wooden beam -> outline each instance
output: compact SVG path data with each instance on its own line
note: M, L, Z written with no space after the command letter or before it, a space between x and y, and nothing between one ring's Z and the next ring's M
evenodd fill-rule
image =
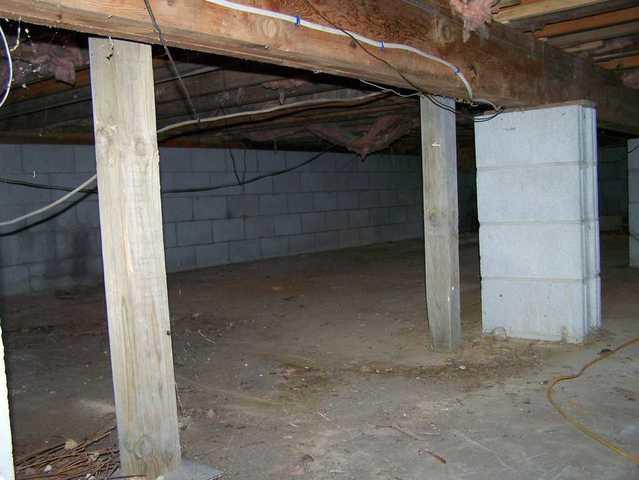
M450 9L446 0L428 0L408 3L400 0L325 0L316 6L321 10L321 16L304 0L254 0L252 5L302 17L307 20L326 24L324 17L339 26L374 38L406 43L452 62L470 79L476 98L485 98L501 105L514 106L536 105L584 99L597 102L601 121L608 128L639 133L639 92L625 88L615 75L496 23L487 26L489 35L483 38L473 33L467 42L463 42L463 23ZM260 16L242 13L205 2L169 2L162 0L150 0L169 45L196 50L291 66L405 87L409 86L396 71L365 53L348 38L330 35ZM158 40L142 1L135 0L4 0L0 4L0 16L48 25L157 44ZM422 89L453 97L468 97L467 92L449 68L407 52L371 48Z
M598 63L596 64L599 66L606 69L613 69L617 70L635 68L639 67L639 54L629 56L606 61Z
M506 23L517 20L570 10L606 2L608 0L545 0L537 2L524 4L507 8L499 12L493 16L495 20L502 23Z
M123 41L91 38L89 42L95 130L100 221L110 345L122 474L156 478L178 469L181 464L181 452L179 440L164 253L153 76L150 46Z
M563 48L580 44L602 40L606 40L639 33L639 21L635 21L627 23L571 34L554 37L547 40L547 43L557 47Z
M548 25L541 30L534 33L536 38L546 38L573 33L625 23L635 20L639 20L639 7L630 8L601 14L554 24Z
M421 117L425 247L425 276L428 322L434 349L441 351L450 351L456 348L461 341L458 221L457 168L456 150L457 148L455 115L435 105L428 99L422 97L420 101ZM449 108L454 108L456 102L452 99L437 97L438 101Z

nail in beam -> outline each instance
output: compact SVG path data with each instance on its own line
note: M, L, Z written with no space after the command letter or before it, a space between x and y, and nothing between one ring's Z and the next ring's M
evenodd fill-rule
M423 187L424 209L426 296L429 328L432 338L434 350L449 351L456 349L461 340L460 299L459 284L458 215L456 141L455 114L436 106L427 98L422 96L420 100L421 116ZM456 104L452 98L436 97L437 102L454 110Z
M163 242L157 137L151 50L149 45L114 40L91 38L89 42L102 246L111 356L122 475L144 475L151 479L177 469L181 460L176 403Z

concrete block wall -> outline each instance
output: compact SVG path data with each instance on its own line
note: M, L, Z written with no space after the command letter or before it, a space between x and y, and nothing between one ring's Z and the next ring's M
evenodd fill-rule
M629 196L628 212L629 218L629 264L633 267L639 267L639 139L633 139L628 142L628 188Z
M483 330L488 334L498 327L504 328L511 337L579 342L592 330L599 327L601 315L600 297L595 112L593 108L574 105L506 113L491 121L475 124L478 174L478 207L480 227L480 240Z
M627 146L611 146L601 147L598 154L599 208L600 231L612 231L621 230L628 220L628 177Z
M422 233L421 178L419 158L415 156L375 155L362 162L356 155L328 154L302 168L274 177L267 177L243 186L236 186L237 176L244 180L296 166L310 157L312 153L234 150L232 156L228 150L161 148L161 180L163 190L195 188L213 185L230 185L224 189L193 193L170 193L162 196L167 270L171 272L224 264L419 237ZM102 269L97 196L89 196L51 220L17 233L0 232L0 296L96 283L101 280ZM0 171L3 176L47 184L77 186L96 171L93 146L25 145L0 145ZM41 206L62 195L60 191L38 190L0 183L0 219L12 218Z

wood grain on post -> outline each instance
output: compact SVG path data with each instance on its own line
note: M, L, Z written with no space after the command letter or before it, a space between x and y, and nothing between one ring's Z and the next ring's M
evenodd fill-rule
M110 345L122 475L144 475L151 480L180 466L181 455L178 428L164 253L153 77L150 46L123 41L91 38L89 43L90 54L101 233Z
M456 134L455 114L436 106L427 97L420 97L421 116L425 246L425 275L428 322L435 350L442 351L450 351L456 348L461 340L459 260ZM436 97L437 102L453 110L456 102L450 98Z

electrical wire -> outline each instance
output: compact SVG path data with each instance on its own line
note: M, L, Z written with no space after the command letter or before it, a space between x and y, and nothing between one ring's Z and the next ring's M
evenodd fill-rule
M216 117L212 117L176 123L157 130L157 135L190 125L232 119L259 114L267 114L293 108L306 107L314 108L329 105L358 102L365 102L383 97L384 93L374 93L348 99L332 99L310 100L287 105L281 105L264 109L245 112L239 112ZM39 184L21 180L0 177L0 183L18 185L37 189L58 190L70 192L47 206L11 220L0 222L0 227L11 225L45 212L65 201L77 193L95 194L98 190L85 188L95 180L97 175L95 175L77 187L71 188L55 185ZM233 157L233 166L236 179L234 183L188 189L163 190L163 194L202 192L249 184L268 177L280 175L302 167L320 157L334 147L330 148L314 156L299 165L286 169L262 175L246 180L240 179Z
M577 420L566 413L554 398L554 388L562 382L574 380L578 378L588 369L597 363L609 358L621 350L639 342L639 336L626 342L612 350L603 353L598 357L585 364L576 374L557 377L551 381L546 391L546 395L548 400L558 413L571 425L591 439L609 449L615 453L639 465L639 455L629 452L622 447L612 442L600 434L593 431Z
M166 189L161 191L162 194L167 194L190 193L211 191L250 184L265 178L273 177L296 170L316 160L336 147L330 146L297 165L281 170L271 172L247 179L240 180L239 182L234 182L209 186L180 189ZM72 192L71 195L65 195L64 200L60 200L58 203L67 199L72 195L77 193L94 194L98 193L96 188L88 189L84 184L74 188L51 184L44 184L0 177L0 183L16 185L37 189Z
M205 0L209 3L237 11L271 18L291 23L295 25L330 34L340 36L347 36L356 41L359 45L366 44L378 48L382 51L387 50L401 50L409 52L424 58L441 64L450 69L453 73L463 84L471 100L474 98L472 87L460 69L460 68L444 59L409 45L390 42L385 42L382 40L375 40L360 34L337 27L330 22L327 22L333 26L328 26L312 22L305 20L300 17L281 13L265 9L250 6L226 0ZM308 4L318 13L314 6L307 1ZM325 21L327 19L320 14Z
M15 224L32 217L43 213L55 207L80 192L97 179L97 174L95 174L77 187L72 190L68 193L51 203L43 207L11 220L0 222L0 227L3 227Z
M1 25L0 28L0 35L5 53L7 58L8 73L8 77L4 91L4 92L0 100L0 108L4 105L8 97L11 90L11 86L13 81L13 64L11 55L11 51L8 44L5 33Z
M285 105L279 105L262 109L245 112L240 112L219 116L206 117L195 120L187 120L168 125L157 130L157 134L161 135L173 130L193 125L199 125L214 122L219 122L246 116L267 114L294 108L305 107L318 107L335 104L364 103L381 97L385 94L381 93L371 93L361 96L352 98L340 99L325 99L307 100Z
M181 89L187 102L188 107L194 119L198 119L199 115L195 107L189 92L179 71L171 53L166 42L162 31L157 21L151 6L149 0L144 0L147 11L165 52L169 60L174 75L176 76Z
M392 70L405 82L436 106L453 114L467 117L475 122L480 123L492 120L504 111L498 108L491 102L483 100L497 110L493 115L483 118L478 119L473 115L466 114L439 102L436 97L424 91L406 76L402 71L397 68L387 60L376 54L366 47L359 41L358 37L334 24L308 0L304 0L315 13L325 21L330 24L336 29L341 31L348 36L366 53L373 58L382 63ZM372 85L383 90L386 87L381 87L371 83ZM482 101L480 98L475 101ZM471 94L471 101L473 99Z

